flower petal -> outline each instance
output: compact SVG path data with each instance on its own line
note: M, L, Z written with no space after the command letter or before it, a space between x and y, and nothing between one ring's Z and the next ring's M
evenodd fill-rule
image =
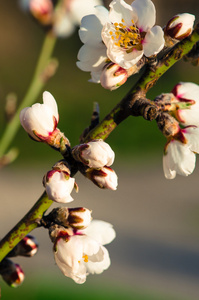
M163 159L163 166L166 178L170 178L171 179L175 177L175 172L180 175L186 176L190 175L193 171L195 167L195 163L196 159L195 155L189 148L187 144L182 144L181 142L172 140L168 145L167 147L165 156L168 156L164 158Z
M104 245L109 243L114 239L116 235L115 231L110 223L99 220L92 220L89 226L83 230L81 231L85 234L90 237L91 237L101 244Z
M164 40L164 34L162 28L159 26L154 26L146 35L143 42L144 55L148 57L150 57L150 56L158 53L163 49L165 41Z
M91 45L96 46L100 43L102 42L101 33L104 24L109 21L108 16L108 11L105 7L101 6L97 6L96 8L95 6L96 14L86 16L82 19L81 26L79 32L79 36L82 42Z
M121 0L115 0L110 3L110 9L109 18L112 23L121 23L122 19L124 19L125 23L125 25L130 26L132 25L132 19L136 24L137 20L137 14L133 11L132 6L126 3L125 1Z
M156 18L156 12L155 7L152 1L148 0L135 0L131 5L133 9L136 13L138 17L138 20L136 24L140 30L146 32L151 28L154 26Z

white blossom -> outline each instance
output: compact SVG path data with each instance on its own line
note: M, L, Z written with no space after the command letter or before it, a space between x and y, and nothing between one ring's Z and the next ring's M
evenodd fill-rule
M124 0L115 0L110 3L109 21L105 23L102 32L102 38L107 48L107 55L110 60L125 69L129 69L141 59L143 55L149 57L158 53L164 48L164 37L163 31L160 26L154 26L156 17L156 13L154 5L150 0L136 0L129 6Z
M58 236L55 246L55 250L54 254L56 263L65 276L72 278L75 282L81 284L85 282L88 274L100 274L110 266L110 261L109 254L107 250L103 245L111 242L115 237L115 232L111 225L108 223L100 221L92 221L90 225L85 229L80 231L76 231L75 235L70 236L66 235L67 236L62 235Z
M45 91L43 94L43 104L37 103L32 105L31 107L27 107L23 109L20 113L20 120L21 124L23 127L32 138L38 141L41 141L47 139L53 133L57 126L59 119L57 104L54 98L49 92Z
M193 172L195 168L196 157L196 153L199 153L199 128L190 126L185 128L181 130L182 140L173 139L167 144L165 148L165 152L163 158L163 168L166 179L172 179L176 177L176 174L187 176Z

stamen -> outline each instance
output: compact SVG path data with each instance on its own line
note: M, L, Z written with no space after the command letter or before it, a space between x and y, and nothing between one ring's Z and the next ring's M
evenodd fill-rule
M116 42L113 44L121 48L122 48L128 53L132 52L135 49L140 50L142 49L142 45L141 42L144 36L143 35L136 26L134 21L132 20L131 19L132 24L129 28L127 25L126 27L125 22L123 18L119 24L116 22L113 24L115 28L114 29L114 30L109 31L112 40Z
M84 262L88 262L88 255L83 255L84 261Z

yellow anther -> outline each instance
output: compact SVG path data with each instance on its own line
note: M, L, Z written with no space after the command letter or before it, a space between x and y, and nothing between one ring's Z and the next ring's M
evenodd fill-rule
M114 26L117 27L118 25L118 23L114 23Z
M134 20L132 18L131 22L134 24Z
M123 24L125 22L123 18L122 20Z
M109 31L109 34L112 35L114 33L111 31Z
M84 261L84 262L88 262L88 255L83 255Z
M119 26L122 28L125 26L121 23L119 23Z
M111 39L114 40L114 36L111 36Z

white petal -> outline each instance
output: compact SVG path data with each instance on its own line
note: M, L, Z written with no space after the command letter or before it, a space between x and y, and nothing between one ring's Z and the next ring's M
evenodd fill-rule
M136 12L138 17L137 25L140 30L143 31L147 32L148 30L154 26L156 18L156 12L154 4L149 0L135 0L131 5Z
M59 117L57 103L55 99L51 93L47 91L46 90L43 94L43 103L49 106L49 108L50 106L53 112L55 117L56 117L58 123Z
M114 239L116 235L115 231L110 223L98 220L92 220L89 226L83 230L81 231L84 233L88 236L91 237L97 241L101 244L104 245L109 243Z
M99 6L95 8L96 12L96 14L86 16L82 19L81 26L79 31L79 35L82 42L90 45L94 45L96 46L100 43L102 42L101 33L103 26L107 21L108 23L108 11L105 7L101 6Z
M79 24L84 16L89 15L93 13L95 13L95 6L100 5L102 4L100 0L87 0L86 3L86 4L81 0L72 0L74 1L69 1L69 8L72 18L73 16L73 21L77 24Z
M148 57L150 57L150 56L158 53L163 49L165 41L164 40L164 34L162 28L159 26L154 26L146 35L143 42L144 55Z
M89 256L88 258L89 260L86 264L87 271L91 274L99 274L103 272L105 270L110 266L110 261L109 254L107 250L104 246L100 246L98 253L92 257Z
M189 148L187 144L182 144L181 142L175 141L171 141L167 147L167 151L165 155L169 157L165 158L164 159L164 166L165 176L169 178L174 178L173 176L175 175L174 170L177 174L181 175L186 176L190 175L193 171L195 167L195 163L196 159L195 155Z
M181 82L175 86L176 90L175 96L180 100L182 97L184 99L197 101L197 105L199 102L199 85L195 84L191 82Z
M78 56L79 61L76 63L79 68L84 71L98 72L102 70L105 64L107 63L106 48L104 44L100 44L98 47L98 48L90 46L86 44L82 46L79 51Z
M124 18L125 24L125 25L130 26L132 25L132 19L136 24L137 20L137 15L133 10L130 4L129 6L125 1L121 0L115 0L110 3L110 9L109 18L112 23L120 23Z
M184 134L188 141L188 146L190 147L191 151L196 152L194 153L199 153L199 128L193 127L189 127L187 128L186 128L182 130Z
M190 106L186 109L183 109L177 110L177 116L179 121L185 126L186 126L192 125L199 126L199 105L196 106L194 105Z

